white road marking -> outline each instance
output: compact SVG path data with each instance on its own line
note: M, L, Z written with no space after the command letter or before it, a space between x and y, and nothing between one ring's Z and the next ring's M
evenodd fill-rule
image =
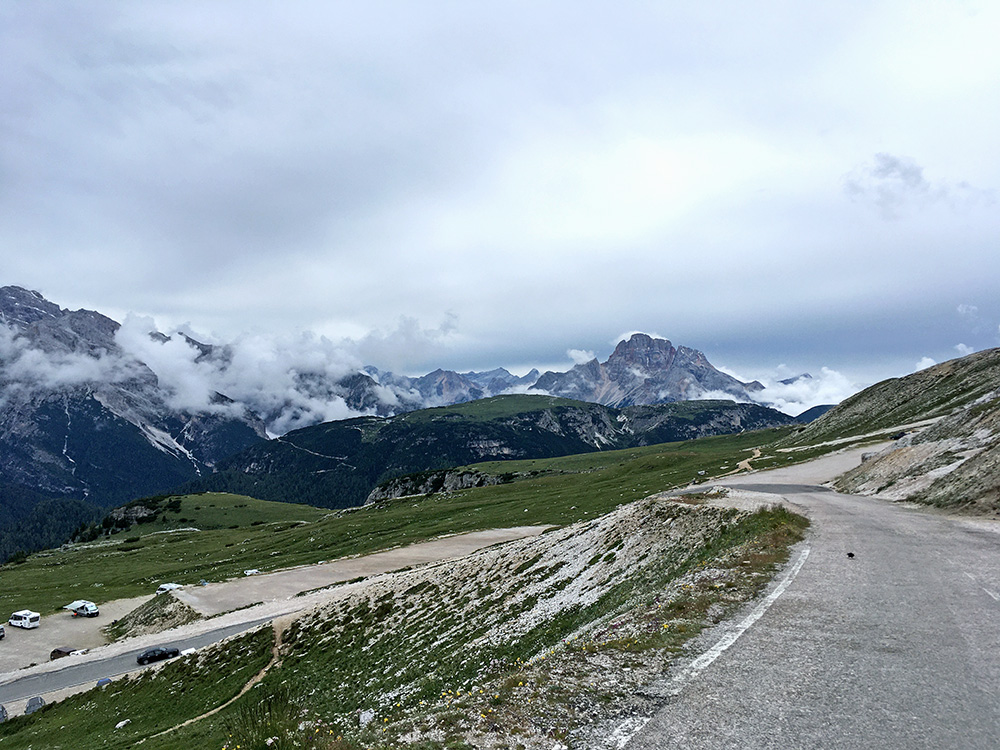
M776 588L745 617L737 626L727 633L713 646L683 669L673 680L668 695L677 696L688 682L713 663L720 655L737 641L740 636L754 624L785 591L800 571L810 553L810 548L805 548ZM650 721L652 717L631 717L620 724L605 741L605 746L623 749L632 738Z
M742 634L751 627L786 590L801 569L810 553L810 549L806 548L801 553L795 563L775 589L742 621L732 630L727 633L712 647L692 662L674 678L672 688L668 691L670 695L678 695L687 683L710 665L726 650L735 643Z
M982 590L994 600L1000 602L1000 595L986 588L981 586ZM978 583L975 576L966 571L962 572L971 580Z

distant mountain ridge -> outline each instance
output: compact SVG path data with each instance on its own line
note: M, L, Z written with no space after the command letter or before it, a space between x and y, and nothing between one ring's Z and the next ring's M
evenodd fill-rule
M665 403L714 394L750 402L754 387L716 371L701 352L639 333L620 343L606 363L595 361L563 373L532 371L521 378L502 368L461 373L440 369L419 377L401 376L372 367L331 369L307 352L291 371L266 372L250 387L238 388L240 373L263 367L232 346L206 344L183 332L169 336L132 321L130 329L96 311L63 309L36 292L14 286L0 287L0 488L7 487L11 512L29 512L23 497L74 499L103 508L161 492L212 473L222 459L291 430L352 415L392 416L427 408L471 402L511 392L548 393L615 407ZM285 378L280 383L267 380L274 375Z

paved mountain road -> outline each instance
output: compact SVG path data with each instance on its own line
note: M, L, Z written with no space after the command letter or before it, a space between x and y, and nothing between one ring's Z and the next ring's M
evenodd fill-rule
M794 580L757 622L707 668L680 685L668 677L650 691L667 697L661 710L624 745L629 750L656 748L991 748L1000 747L1000 523L956 518L874 499L842 495L807 483L828 477L814 466L730 478L731 486L779 494L810 517L813 526L792 560L808 547L809 554Z

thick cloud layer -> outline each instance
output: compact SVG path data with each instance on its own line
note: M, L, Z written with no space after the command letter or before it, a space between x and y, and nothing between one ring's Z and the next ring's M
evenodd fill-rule
M621 330L655 331L739 370L788 365L818 373L824 365L860 381L904 373L922 357L944 360L959 343L976 350L1000 343L998 164L994 136L1000 129L1000 5L972 2L879 0L868 4L751 3L431 2L131 2L7 3L0 8L0 236L3 282L33 288L66 306L154 317L169 329L191 320L218 339L280 349L262 355L295 358L302 345L351 340L364 361L402 372L543 366L568 349L599 354ZM984 325L974 324L961 309L976 308Z
M170 395L170 405L174 408L196 412L224 410L231 407L220 403L216 394L222 394L264 416L270 433L278 435L296 428L324 421L347 418L365 412L349 408L342 396L331 390L331 386L358 369L360 365L346 351L324 338L309 334L283 340L262 336L250 336L216 347L208 355L181 332L175 331L168 337L151 337L148 332L156 330L154 320L131 315L123 324L116 337L126 356L145 363L156 375L160 384Z

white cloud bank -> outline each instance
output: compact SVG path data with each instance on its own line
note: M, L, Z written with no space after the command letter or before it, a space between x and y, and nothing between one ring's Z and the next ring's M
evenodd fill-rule
M823 405L835 405L863 389L864 385L855 382L843 373L828 367L822 367L818 374L792 373L786 365L781 365L771 373L759 374L754 378L744 377L723 367L718 369L746 383L755 379L763 385L765 389L753 394L754 401L795 417L813 407ZM716 397L732 399L732 395L717 395ZM705 398L712 397L711 394L704 394Z

